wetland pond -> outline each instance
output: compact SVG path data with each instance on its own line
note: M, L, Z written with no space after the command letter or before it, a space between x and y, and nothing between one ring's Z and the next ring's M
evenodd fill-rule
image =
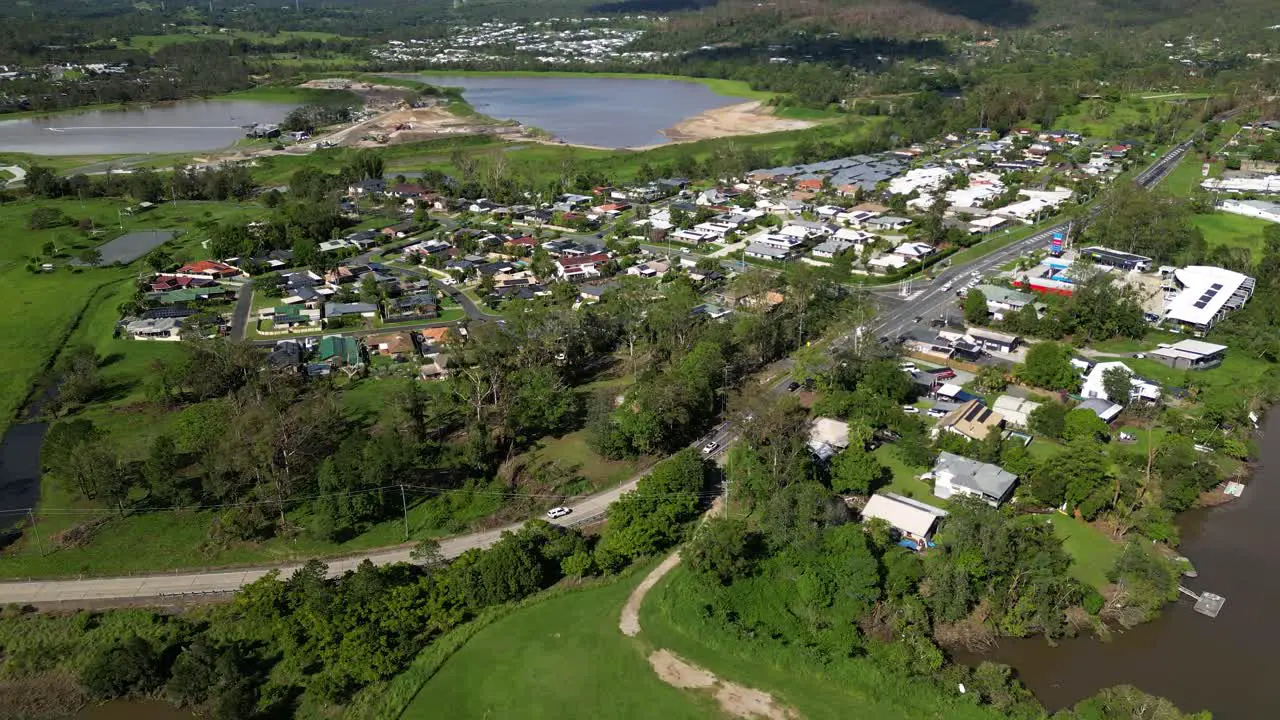
M228 100L195 100L44 115L5 120L0 115L0 151L29 153L35 155L102 155L187 152L221 149L246 136L244 126L280 123L297 104L252 100Z

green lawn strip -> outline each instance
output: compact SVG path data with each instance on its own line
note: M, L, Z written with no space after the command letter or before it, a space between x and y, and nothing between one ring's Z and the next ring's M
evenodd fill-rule
M806 720L918 720L929 718L952 720L993 719L1002 717L992 709L975 706L971 698L948 694L931 685L885 669L869 658L836 659L824 665L802 651L765 638L748 639L733 634L703 612L703 600L690 588L691 578L683 568L677 568L652 591L641 608L641 638L656 647L669 649L685 659L714 673L720 678L770 693L781 703L795 707Z
M956 253L950 260L951 264L956 265L975 260L1004 248L1015 242L1025 238L1046 226L1057 221L1050 220L1038 226L1020 226L989 237L975 245Z
M443 708L455 720L496 718L614 720L663 718L669 720L720 718L707 695L683 691L663 683L647 665L643 644L622 635L618 627L619 610L647 567L641 567L624 579L573 591L560 591L497 619L480 629L432 673L433 656L422 659L422 668L409 671L424 677L425 683L401 717L410 720L440 717Z
M1058 513L1048 515L1029 516L1035 522L1047 522L1052 525L1056 536L1062 540L1063 548L1073 560L1069 573L1082 582L1100 589L1109 582L1107 577L1122 549L1122 545L1113 541L1100 531L1083 521Z

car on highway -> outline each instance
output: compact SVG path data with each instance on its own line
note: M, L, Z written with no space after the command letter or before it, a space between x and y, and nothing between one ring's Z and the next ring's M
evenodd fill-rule
M547 518L553 520L566 516L572 513L572 508L561 506L548 510L546 514Z
M954 283L950 281L948 281L942 286L942 290L944 291L948 291L953 287Z
M716 451L719 447L719 443L715 441L711 441L702 446L702 453L708 455L709 455Z
M918 323L922 321L923 317L924 316L915 316L913 319L913 323Z

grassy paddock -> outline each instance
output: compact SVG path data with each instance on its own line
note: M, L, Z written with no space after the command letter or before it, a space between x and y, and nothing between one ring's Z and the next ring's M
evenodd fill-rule
M1225 212L1216 212L1211 214L1200 214L1192 217L1192 223L1201 230L1208 245L1246 248L1253 254L1256 261L1261 254L1263 247L1263 231L1271 224L1264 220Z
M626 579L557 594L513 612L483 627L434 672L429 671L435 657L422 658L423 669L409 671L425 677L425 683L400 718L414 720L439 717L446 707L448 716L459 720L507 717L527 720L583 718L694 720L720 717L707 696L682 691L661 682L647 665L644 644L621 635L618 626L619 612L632 588L638 583L639 571Z
M1056 513L1046 516L1034 516L1038 520L1050 523L1053 527L1055 534L1063 542L1063 548L1073 561L1069 571L1072 576L1084 583L1100 588L1108 583L1107 574L1113 566L1122 548L1120 544L1114 542L1100 531L1084 522L1065 515Z

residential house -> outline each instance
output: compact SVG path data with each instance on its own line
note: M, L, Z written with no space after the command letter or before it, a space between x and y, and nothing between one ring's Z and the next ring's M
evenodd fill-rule
M153 293L164 293L182 290L215 286L218 282L212 278L181 275L158 274L149 282L149 290Z
M864 522L869 519L879 519L884 521L903 538L921 545L927 544L936 530L941 519L947 515L945 511L895 493L878 493L871 496L861 513Z
M1018 480L1015 475L995 465L974 460L944 451L939 454L930 474L934 482L934 496L945 499L958 495L975 497L993 507L997 507L1009 498Z
M348 303L326 302L324 306L324 318L329 319L344 317L354 317L375 318L378 313L378 305L371 303L360 302Z
M936 429L961 435L971 440L980 441L984 440L992 429L998 429L1003 426L1004 418L999 414L984 405L978 400L974 399L967 402L950 412L938 421Z
M1018 336L977 327L969 327L966 335L980 348L988 352L1011 353L1017 347L1019 340Z
M1024 429L1029 427L1029 416L1041 404L1026 399L1007 395L1000 395L993 404L993 409L1003 417L1008 425Z
M124 327L124 333L134 340L159 341L179 341L181 337L182 321L178 318L166 317L168 318L141 319L128 322Z
M580 300L588 302L597 302L610 292L615 290L619 287L617 283L613 282L607 282L603 284L581 286L579 290Z
M597 253L570 257L568 256L557 258L555 262L558 277L568 280L581 280L601 276L600 266L608 262L610 258L607 254Z
M401 239L408 237L418 230L418 224L412 221L406 221L394 224L381 229L381 234L390 238Z
M405 331L372 335L365 338L365 343L370 352L375 352L385 357L400 358L410 357L417 354L417 348L411 334Z
M1161 396L1160 386L1135 375L1124 363L1117 361L1096 363L1085 377L1081 389L1081 397L1088 399L1096 398L1106 400L1111 400L1120 404L1126 404L1130 401L1139 399L1154 402L1159 400ZM1128 372L1130 376L1131 389L1129 398L1110 398L1104 384L1104 378L1107 371L1118 368Z
M708 303L703 303L692 308L690 314L695 317L705 317L711 320L720 320L732 315L732 310L716 304Z
M437 351L441 348L452 331L451 327L433 327L420 330L420 335L425 349L429 349L433 351Z
M858 244L852 241L841 239L837 237L832 237L825 240L814 247L811 252L812 256L816 258L830 259L848 250L857 248Z
M322 314L318 309L286 304L278 306L264 308L258 311L258 319L271 321L273 329L292 329L301 326L311 326L319 323Z
M779 262L784 261L790 258L792 254L792 250L758 242L754 242L745 247L744 254L748 257L755 259Z
M320 362L339 367L358 368L365 364L363 351L360 342L356 338L339 335L329 335L322 338L319 344L317 357Z
M228 279L244 275L240 269L224 263L210 260L200 260L180 266L173 274L180 277L184 276L199 279L212 280Z
M439 305L436 295L431 292L420 292L389 299L387 303L384 319L388 322L401 322L432 319L439 317Z
M910 219L897 216L887 215L870 218L863 223L863 226L878 231L891 231L902 230L913 223Z
M998 320L1003 320L1007 314L1019 312L1024 306L1035 303L1035 296L1029 293L1019 291L1004 287L983 284L978 286L974 289L981 292L986 300L988 311Z
M1123 406L1101 398L1093 398L1082 401L1074 408L1088 410L1095 413L1100 419L1109 424L1123 411Z
M348 194L356 196L383 194L386 190L386 184L385 180L378 178L360 180L348 186Z
M935 248L927 243L917 242L910 242L902 244L895 248L894 253L905 257L910 261L920 261L936 252Z
M267 356L267 366L274 370L297 372L301 370L303 353L301 345L296 340L283 340L277 342L273 349Z
M832 418L820 417L814 419L810 426L808 446L813 453L821 460L827 460L850 445L850 428L849 423Z
M1208 369L1219 366L1224 359L1227 346L1187 339L1173 344L1162 344L1147 354L1149 358L1175 369L1192 370Z
M628 275L650 278L664 276L670 269L670 263L665 261L655 260L651 260L627 268L626 273Z

